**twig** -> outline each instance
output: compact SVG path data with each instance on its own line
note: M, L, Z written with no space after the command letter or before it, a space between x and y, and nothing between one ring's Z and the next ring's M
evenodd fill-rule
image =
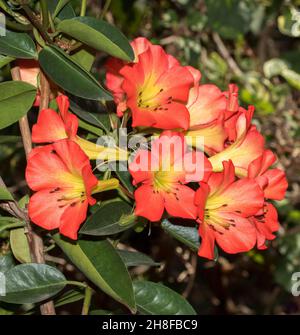
M108 10L111 3L111 0L106 0L104 7L100 15L100 19L103 19L105 16Z
M80 14L80 16L85 16L86 12L87 4L87 0L82 0Z
M32 261L41 264L45 264L44 253L44 247L42 238L34 231L31 225L29 218L27 214L23 214L26 228L26 234L29 244ZM29 154L32 149L31 135L29 126L27 116L24 116L19 122L20 129L24 146L26 157L27 158ZM54 302L50 301L40 306L41 314L46 315L55 315ZM14 66L11 71L12 79L16 81L22 80L21 79L19 66ZM41 89L41 104L45 104L43 93L44 90ZM13 210L19 209L15 202L13 205Z
M243 73L235 61L231 56L230 53L226 47L218 33L214 32L212 33L212 37L219 51L228 64L228 65L232 71L237 77L242 78L243 74Z
M88 315L91 303L92 295L93 291L92 290L89 286L86 286L85 292L84 303L83 301L82 315Z
M30 7L26 5L22 5L22 7L28 18L32 24L34 26L35 26L43 38L47 43L52 44L53 42L47 32L42 25L36 15L30 8ZM45 18L46 20L46 17Z

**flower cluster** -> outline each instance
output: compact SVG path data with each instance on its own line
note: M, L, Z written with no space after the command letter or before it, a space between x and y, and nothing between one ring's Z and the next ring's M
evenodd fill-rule
M134 184L137 188L134 194L136 202L135 214L153 221L159 221L166 212L169 216L196 220L198 224L201 243L198 254L211 260L214 256L214 246L216 242L225 252L235 253L248 251L256 245L260 249L266 248L266 241L275 238L274 234L279 228L276 210L269 200L282 200L287 188L287 183L284 172L276 168L270 168L276 160L275 155L265 148L264 137L251 122L255 107L249 106L247 110L239 105L237 85L231 84L225 93L213 84L200 84L201 72L189 66L183 66L172 56L166 53L161 46L151 44L146 38L137 38L131 43L135 53L135 62L128 63L112 58L106 63L107 75L107 86L113 94L118 116L122 117L124 113L130 113L132 120L132 127L151 133L160 133L160 137L151 143L151 150L139 149L129 168Z
M98 180L93 174L90 162L97 155L103 158L108 159L113 150L118 154L118 150L98 146L77 136L78 121L77 117L69 112L69 100L65 95L59 95L56 100L59 108L59 113L52 109L41 110L37 123L32 128L32 142L37 143L51 143L33 149L29 156L26 171L26 179L29 186L35 193L30 199L28 209L31 221L47 230L59 229L60 233L72 239L76 239L79 228L86 218L88 205L93 205L97 202L91 195L96 193L117 188L119 184L118 180L114 178L107 180Z
M32 131L33 143L46 144L34 149L28 158L26 177L28 184L35 192L29 203L29 216L34 223L49 230L58 228L62 234L76 240L79 227L86 218L88 207L96 202L92 195L98 192L118 188L119 179L99 180L93 175L90 160L100 159L104 161L129 160L129 170L135 190L135 215L144 217L155 223L167 216L192 220L198 225L201 242L198 254L209 259L214 259L215 242L227 253L247 252L256 245L259 250L267 247L267 241L274 239L279 226L276 209L269 200L282 200L288 185L283 171L272 167L276 160L275 155L265 147L264 137L252 123L254 107L250 105L247 110L239 105L237 85L230 84L227 91L223 92L214 84L201 84L201 72L189 66L183 66L172 56L166 53L161 46L151 44L146 38L137 38L131 43L135 53L135 62L129 63L111 57L107 63L106 83L114 98L117 108L117 114L120 118L124 116L126 121L131 117L134 133L144 133L156 136L147 147L139 148L131 161L127 151L116 146L106 147L96 144L78 136L78 118L69 111L69 99L62 94L57 97L58 112L52 109L42 109Z

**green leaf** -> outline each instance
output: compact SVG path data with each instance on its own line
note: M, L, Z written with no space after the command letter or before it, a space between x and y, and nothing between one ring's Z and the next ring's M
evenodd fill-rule
M78 17L60 22L57 28L60 31L97 50L104 51L113 56L126 61L134 61L134 52L127 39L117 28L102 20L91 17Z
M86 222L81 229L80 233L88 235L103 236L115 234L121 232L130 228L134 226L136 222L136 218L132 212L132 207L124 201L115 201L104 204L98 210L89 217Z
M56 17L60 19L61 20L68 19L72 18L76 16L76 14L71 4L69 3L65 4L62 8L62 4L59 4L60 1L60 3L65 2L67 2L67 0L47 0L48 6L48 8L53 17ZM54 14L55 11L57 15L56 16L52 15ZM58 5L61 9L60 10L56 9L58 8Z
M96 127L80 119L78 119L79 123L79 127L88 131L88 132L93 134L99 136L99 137L104 135L104 134L103 130Z
M4 128L14 123L24 116L29 110L33 104L36 94L36 88L33 86L27 83L19 81L10 81L6 82L0 83L0 129Z
M200 246L200 240L197 228L195 227L189 227L177 225L175 225L171 223L166 219L162 221L162 228L167 232L173 237L189 247L194 251L198 251L198 250Z
M230 0L222 1L210 0L206 0L205 2L207 9L208 23L214 31L218 32L222 37L227 38L234 39L241 35L245 34L249 31L251 22L251 14L255 8L251 2L242 0Z
M134 192L134 188L132 184L132 180L131 175L128 170L124 171L122 171L116 170L115 172L120 180L121 182L130 193L132 193ZM122 163L121 161L120 164Z
M15 266L15 263L14 258L13 258L11 253L8 253L8 254L0 256L0 271L1 273L5 273L11 269Z
M20 223L20 220L16 218L12 217L1 217L0 215L0 228L3 225L7 225L11 224Z
M71 58L76 62L82 66L86 71L90 71L94 62L95 58L95 54L88 48L83 46L77 51L71 55Z
M121 258L109 241L105 240L90 241L88 240L80 240L75 244L62 239L58 233L52 236L57 244L69 258L85 275L91 281L103 291L118 301L127 306L134 311L135 309L135 305L132 282L126 267Z
M290 7L284 9L283 11L283 15L280 15L277 20L278 26L278 28L282 34L292 37L296 37L294 38L300 37L300 25L299 10L292 6L288 6Z
M152 266L158 266L161 264L156 262L153 259L146 255L140 252L123 250L117 250L123 261L127 267L143 265Z
M135 281L133 284L138 311L146 315L196 315L196 313L190 304L180 295L169 288L163 285L148 281Z
M267 78L271 78L271 77L280 75L281 74L283 70L288 68L288 66L287 62L279 58L274 58L269 60L264 63L263 68L264 73Z
M0 201L4 200L8 201L6 200L13 200L13 198L9 191L6 188L0 187Z
M70 109L80 118L94 126L102 129L106 131L107 132L109 132L111 127L110 122L109 115L104 109L100 109L97 105L95 106L94 102L87 102L90 106L81 107L81 106L74 101L70 99ZM97 106L99 111L99 112L95 113L91 113L86 110L86 107L93 110L97 110Z
M59 297L54 302L55 307L59 307L64 305L73 303L81 300L84 299L84 292L81 290L75 289L77 290L71 290L66 292Z
M70 1L71 0L59 0L56 6L55 10L53 14L53 18L55 18L59 13Z
M165 219L166 220L163 220L161 225L163 229L173 237L184 244L190 248L194 251L198 251L198 250L200 246L200 239L198 231L199 230L195 227L190 227L172 224L169 220ZM217 261L218 257L218 250L216 246L215 249L215 255L214 261Z
M290 69L284 69L281 74L282 76L289 84L291 86L298 90L300 90L300 74Z
M68 55L59 48L55 46L46 46L39 54L39 61L41 66L46 73L54 82L65 90L77 96L88 99L95 100L99 100L103 99L108 100L112 99L110 93L105 90L90 73L83 68Z
M11 62L12 61L16 59L13 57L0 55L0 69Z
M35 45L33 41L29 35L25 33L18 33L7 30L5 36L1 36L0 41L0 53L7 56L24 59L33 59L37 57L36 49Z
M22 228L12 229L10 232L10 246L15 258L21 263L31 263L31 259L30 250L27 238L25 234L25 230L21 227Z
M55 268L44 264L23 264L16 266L5 273L6 285L6 296L0 296L0 301L17 304L36 303L47 299L56 294L64 288L66 284L66 280L63 274Z

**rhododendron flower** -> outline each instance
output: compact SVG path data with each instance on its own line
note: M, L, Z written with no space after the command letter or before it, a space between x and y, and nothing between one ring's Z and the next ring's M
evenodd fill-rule
M239 176L246 176L247 174L249 164L255 159L262 155L264 148L264 137L259 133L254 125L251 125L251 122L254 110L254 106L249 106L248 111L241 107L240 106L239 111L226 121L227 127L232 129L229 135L227 146L226 144L225 149L210 157L209 159L215 172L222 171L223 167L222 162L231 159L235 167L236 174Z
M165 131L160 136L160 137L152 142L151 151L140 149L137 153L134 160L129 166L129 170L133 178L133 184L139 186L134 194L136 202L135 215L142 216L152 221L159 221L163 215L165 208L170 216L192 219L196 219L197 209L194 203L195 190L184 184L194 181L196 182L207 178L211 170L210 164L203 153L195 151L188 151L183 134L177 132Z
M183 68L173 56L167 54L160 46L154 45L144 38L137 38L131 44L135 53L135 61L126 65L126 63L112 58L106 63L107 73L106 77L108 89L112 91L117 107L117 116L121 116L128 106L131 110L133 119L133 126L139 126L152 127L164 129L171 129L178 128L187 129L189 121L189 114L185 105L188 99L189 90L193 83L193 77L187 66Z
M151 45L147 50L138 56L138 62L134 64L130 64L125 66L120 70L120 74L124 77L122 87L126 94L127 100L127 105L130 109L132 114L132 127L142 126L164 129L173 129L177 128L188 129L189 125L189 112L185 105L188 99L189 91L194 81L193 77L188 69L179 65L173 58L166 54L162 47L155 45Z
M120 73L120 69L127 64L126 62L114 57L110 57L105 65L107 71L106 76L106 85L109 90L113 93L114 100L117 106L117 114L120 118L122 116L124 111L127 109L126 98L126 94L123 89L122 86L124 79ZM134 39L131 43L135 56L135 64L138 60L138 56L147 50L151 44L146 38L141 37Z
M275 155L269 150L265 150L263 154L252 162L250 164L248 170L248 178L254 178L263 190L265 199L279 200L283 200L288 184L284 172L278 168L268 169L275 163L276 159ZM256 227L257 231L257 245L258 249L266 249L265 240L273 240L275 237L274 232L278 231L279 227L278 217L276 209L272 204L265 202L263 210L259 211L253 218L252 220Z
M16 62L19 67L21 80L30 84L36 87L37 88L37 92L35 100L33 106L39 106L40 102L40 93L38 87L38 77L40 70L39 64L38 61L30 59L18 59Z
M207 182L200 182L200 187L196 192L195 199L195 203L198 207L199 220L199 233L202 239L198 254L209 259L214 259L214 248L215 242L226 252L231 254L248 251L253 248L256 242L257 236L256 228L252 221L252 217L262 209L264 204L264 198L263 191L254 179L244 178L239 180L235 180L235 175L234 166L231 161L223 163L223 171L218 173L212 173Z
M265 202L262 210L257 214L250 219L253 223L256 228L257 240L257 248L261 250L268 248L265 244L266 240L272 240L276 237L273 233L279 230L279 226L278 217L276 208L272 204Z
M40 112L37 123L32 127L32 141L35 143L51 143L59 140L68 138L77 143L90 159L119 160L127 160L128 155L126 151L116 147L114 148L101 146L77 136L78 124L78 118L73 114L69 112L69 102L68 97L61 95L56 98L59 109L59 113L58 113L52 109L45 109Z
M88 205L93 205L97 202L91 195L95 193L117 188L119 184L118 179L113 179L100 181L93 175L89 159L75 142L68 140L62 140L52 144L33 149L28 158L28 162L26 170L26 179L30 188L37 192L30 198L28 210L30 218L34 223L43 228L48 230L59 229L60 233L72 239L77 239L77 232L81 224L85 220L87 213Z
M199 85L200 75L197 79L194 77L198 81L195 81L194 86L190 91L187 105L190 115L190 124L189 129L186 133L189 143L195 147L206 151L210 155L220 151L224 148L224 143L227 136L224 126L225 115L227 104L227 100L224 94L217 86L211 84ZM203 143L197 143L197 138L203 138ZM188 68L191 72L191 67ZM193 71L195 74L195 69Z

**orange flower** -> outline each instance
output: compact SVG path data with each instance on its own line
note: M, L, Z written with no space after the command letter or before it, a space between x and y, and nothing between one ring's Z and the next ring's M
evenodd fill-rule
M30 219L36 224L47 230L59 229L60 233L72 239L77 239L77 232L81 224L85 220L87 212L88 205L93 205L97 202L92 196L92 194L117 188L119 184L118 179L112 179L99 182L92 172L91 166L88 158L75 142L68 140L61 140L53 144L33 149L29 156L26 171L26 179L30 188L37 192L30 198L28 210Z

